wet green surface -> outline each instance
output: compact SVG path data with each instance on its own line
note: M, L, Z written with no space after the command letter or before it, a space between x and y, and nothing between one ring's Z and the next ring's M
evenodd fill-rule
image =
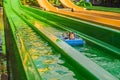
M109 72L115 76L120 79L120 59L115 58L109 55L109 53L104 53L104 52L100 50L95 48L96 47L92 47L88 45L87 45L83 48L77 47L73 47L76 49L83 53L83 54L96 63L102 67Z
M102 67L109 72L115 76L120 79L120 59L116 58L115 57L110 55L109 53L105 52L101 51L103 50L98 49L94 46L91 46L86 43L84 47L79 47L81 46L73 47L78 50L83 54L96 63L100 66ZM57 36L62 35L60 34L66 31L56 28L57 29L50 27L49 27L45 29Z
M69 28L73 29L79 32L80 32L81 35L89 37L90 40L90 37L95 40L96 38L97 40L98 41L94 41L98 44L100 43L101 45L106 46L104 47L111 49L109 48L113 49L109 51L114 51L115 53L119 55L120 49L119 51L120 46L119 41L120 36L118 35L120 35L120 31L118 30L113 29L106 27L108 26L103 26L84 21L71 18L61 16L53 13L47 12L41 10L35 9L29 8L31 7L27 7L23 6L25 7L23 8L25 12L27 11L31 12L30 13L27 13L32 16L38 20L42 21L43 22L52 26L60 27ZM32 12L34 14L30 14ZM107 46L109 45L106 45L109 44L111 45ZM107 43L105 44L103 43Z
M61 80L65 79L66 80L74 80L79 79L77 80L81 79L84 80L82 79L84 78L79 75L77 75L77 71L73 70L75 69L73 68L67 63L66 62L61 56L59 53L60 52L55 51L51 46L40 37L40 35L38 35L31 29L27 26L23 25L21 25L18 29L18 33L21 33L22 35L23 41L25 42L25 46L26 48L29 52L37 69L44 80L59 80L57 79ZM87 47L83 49L80 48L80 52L82 50L83 53L90 53L91 56L91 53L96 53L94 54L98 53L98 50L94 49L94 47L90 48L92 47ZM60 30L56 31L52 29L50 29L48 27L45 29L49 29L49 31L53 32L53 34L55 34L57 36L63 32L58 33L59 31ZM19 25L20 22L21 21L16 21L19 22L17 25ZM101 58L99 61L101 61L101 64L102 62ZM117 72L113 70L112 72ZM112 59L114 58L109 57ZM80 47L76 48L79 49L79 48ZM103 54L102 57L104 56ZM115 73L114 75L116 76ZM17 20L13 20L15 21ZM22 22L20 23L22 24ZM97 61L96 59L95 61ZM109 66L111 67L113 66ZM112 68L108 68L110 69Z
M66 62L66 59L61 56L61 53L57 52L59 51L53 50L55 49L39 35L35 32L28 26L15 14L11 14L10 17L11 18L13 22L13 26L11 26L16 43L19 49L21 59L25 70L27 74L26 75L28 79L28 76L30 80L37 80L39 79L34 77L35 72L34 72L36 68L43 80L74 80L86 80L85 78L81 76L80 71L78 71L72 67L69 63ZM29 53L35 66L33 69L31 62L32 61L29 61L28 53ZM23 48L23 45L19 43L23 42L19 39L22 39L24 44L25 48ZM24 16L24 14L20 14L23 16Z
M36 34L37 33L32 30L32 29L27 26L23 25L19 25L19 28L17 28L18 32L16 33L22 34L22 37L25 44L25 46L33 60L34 63L37 68L37 69L43 80L64 80L62 79L67 80L86 80L80 75L79 75L78 71L75 70L72 66L68 64L64 58L62 57L60 53L55 50L54 49L51 45L50 45L44 40L43 39L41 36ZM18 22L20 22L19 20Z

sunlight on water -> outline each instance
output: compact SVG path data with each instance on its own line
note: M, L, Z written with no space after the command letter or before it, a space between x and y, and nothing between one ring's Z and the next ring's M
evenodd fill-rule
M107 53L105 53L100 50L99 50L92 46L90 46L86 44L85 47L79 47L81 46L77 47L73 47L89 58L100 66L104 68L104 69L108 71L112 74L120 79L120 59L117 59L111 56ZM66 31L56 28L50 27L46 29L52 33L57 36L62 35L60 34Z
M109 55L108 54L101 51L93 47L88 46L84 47L85 49L82 48L82 52L80 47L73 47L78 50L93 61L99 65L112 74L120 79L120 60L113 57Z
M23 26L19 28L20 33L21 33L24 40L25 45L31 56L35 65L36 65L37 69L42 77L43 79L44 80L64 80L62 79L67 80L80 80L80 79L78 79L79 78L82 76L76 76L76 73L74 73L74 69L72 70L68 69L72 67L66 63L66 61L62 59L60 58L62 58L60 53L55 51L48 43L49 42L44 41L41 37L41 36L36 34L32 29L28 27L23 27ZM69 66L63 66L67 64ZM81 80L82 80L83 80L82 77L81 79Z

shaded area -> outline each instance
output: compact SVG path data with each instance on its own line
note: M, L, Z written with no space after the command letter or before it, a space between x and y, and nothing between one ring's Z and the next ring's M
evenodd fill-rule
M15 40L13 37L13 35L11 31L12 31L10 27L10 23L8 21L8 17L7 19L6 14L4 14L4 20L5 32L5 36L6 48L6 52L7 56L6 54L7 59L7 63L8 73L8 79L11 80L16 80L14 79L21 80L27 80L25 74L24 73L23 66L22 66L20 57L18 53L18 49L16 45Z
M8 80L7 68L6 55L5 55L1 53L0 54L0 80Z

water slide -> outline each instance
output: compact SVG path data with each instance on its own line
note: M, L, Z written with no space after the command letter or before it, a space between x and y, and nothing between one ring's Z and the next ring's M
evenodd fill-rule
M81 13L75 12L72 14L69 15L73 15L83 19L85 19L90 20L94 22L99 22L104 24L108 24L108 23L112 25L110 26L120 26L119 22L120 18L120 14L116 13L108 12L98 11L90 10L86 10L83 8L76 6L73 2L72 4L71 0L60 0L61 3L66 7L72 8L74 12L75 11L79 11Z
M37 0L39 5L41 5L39 6L48 11L57 11L57 8L53 6L51 6L53 5L49 3L48 0Z
M76 18L80 19L91 22L99 24L108 26L113 28L120 29L120 22L119 24L120 20L113 19L99 16L92 15L80 13L73 12L61 11L62 12L57 12L61 14L70 16Z
M32 29L36 31L37 33L42 34L43 37L46 38L47 41L51 43L52 41L52 45L55 45L57 50L62 51L64 52L61 54L66 54L66 56L68 55L71 57L65 58L71 60L67 60L73 65L74 62L75 64L75 65L74 66L81 69L78 65L82 65L82 68L84 64L85 65L87 66L85 68L87 69L86 72L90 71L90 72L95 75L92 77L96 79L91 79L91 76L93 76L88 74L90 73L85 73L84 74L89 77L86 77L88 79L83 79L81 80L86 80L89 79L88 78L92 80L96 80L97 77L100 80L119 80L107 72L103 69L99 67L96 67L99 65L92 65L96 63L91 64L91 60L90 62L86 62L89 61L88 59L82 56L80 56L81 54L77 52L72 48L66 44L62 41L57 39L55 36L50 33L41 25L32 18L32 13L28 10L27 12L29 11L29 15L23 8L21 11L17 5L18 0L13 1L11 0L12 4L10 8L10 4L6 4L5 6L6 6L5 10L10 24L9 27L13 36L13 37L8 39L12 39L14 38L14 45L17 45L14 47L18 47L19 52L18 54L15 50L18 50L13 48L11 50L16 52L17 56L16 54L15 56L12 55L10 56L12 58L15 57L14 59L12 59L14 63L15 63L15 58L16 59L18 60L16 61L18 64L22 62L17 62L18 61L19 57L18 59L19 54L20 54L23 64L24 67L27 75L27 79L25 79L23 74L19 72L18 72L15 78L22 80L42 80L40 77L41 74L39 75L38 71L43 74L43 72L47 73L46 71L53 69L52 74L48 74L42 79L49 78L45 80L57 80L56 78L59 78L54 71L56 72L60 72L60 73L63 77L60 76L61 80L64 78L66 80L71 79L73 73L71 73L67 75L64 74L67 74L65 71L66 70L68 71L68 69L65 69L62 67L61 68L63 68L59 70L55 68L44 68L44 64L42 62L41 64L41 59L45 60L42 58L44 57L43 54L42 55L43 57L38 59L37 60L37 56L41 56L40 55L38 52L36 56L36 51L36 50L40 50L39 52L42 50L43 50L43 46L41 44L42 47L39 46L41 45L37 45L35 44L39 44L37 42L41 41L39 38L40 38L40 36L38 35L37 34L35 38L35 33L33 33ZM50 66L55 63L57 63L54 61L59 59L57 58L55 58L51 60L53 61L48 60L43 62L50 63ZM46 51L44 51L45 53L45 55L47 59L51 59L50 57L47 57L48 56L50 55L51 57L51 54L46 55ZM47 77L48 75L51 76L53 75L53 72L55 76L54 76L55 78ZM63 61L58 60L59 64L62 65ZM21 70L21 66L19 67L17 67L19 71L23 71L25 70ZM15 69L16 65L14 64L13 66L14 70L16 70L16 67ZM32 23L31 24L31 20L31 19L36 22ZM70 61L74 59L76 61L77 61L76 63L74 61ZM79 71L81 72L79 73L84 73L80 70L76 70ZM17 76L20 73L21 75L22 76ZM9 32L7 31L5 32L9 34ZM40 65L41 67L42 65L42 69L40 69ZM12 40L8 40L11 42L12 42ZM37 48L36 49L34 48L33 47L33 46ZM39 15L39 19L41 19L40 17ZM47 23L48 19L45 23ZM64 51L61 49L65 49ZM31 14L31 17L28 17L30 16ZM49 46L48 49L50 49ZM41 48L41 49L37 49L39 48ZM69 58L73 58L73 59L71 59ZM76 76L74 75L73 75L74 77ZM11 2L6 2L9 3ZM40 30L39 32L37 31ZM46 45L45 48L46 50ZM34 54L35 54L35 55L31 55ZM85 59L87 60L82 60ZM70 69L71 71L71 66ZM80 80L80 79L76 79L79 80ZM12 6L12 10L11 8ZM36 12L35 10L34 12ZM21 14L22 12L22 16ZM37 15L36 17L38 17ZM47 17L49 17L48 15ZM29 23L29 27L28 25ZM7 37L9 37L8 35ZM26 41L27 39L28 41ZM42 44L44 43L42 42ZM30 47L31 45L31 49ZM69 53L67 54L65 53ZM60 68L60 66L58 67ZM39 69L37 69L38 67ZM63 69L64 71L62 71ZM84 71L83 69L82 71ZM16 74L15 72L14 74ZM67 79L65 78L67 77ZM35 18L35 15L34 16ZM20 23L22 24L19 24ZM30 27L32 28L29 28ZM36 41L37 40L39 41ZM29 42L29 45L28 43ZM26 43L28 44L25 44ZM58 48L59 47L61 48ZM33 61L34 60L36 61ZM46 67L46 64L45 65ZM88 66L89 65L91 66ZM61 73L62 72L62 75Z
M80 9L82 13L74 12L70 12L62 10L58 10L58 9L48 2L48 0L37 0L39 3L39 5L46 9L46 10L59 13L60 14L66 15L77 18L92 22L97 23L104 25L106 25L110 27L120 29L119 25L120 26L119 21L120 23L120 20L119 19L111 18L111 15L114 16L114 14L110 14L108 19L108 17L105 17L105 15L108 15L106 12L104 16L94 15L93 15L94 13L98 14L102 15L104 14L100 13L92 11L93 13L93 14L87 14L91 12L87 11L86 15L85 13L84 15L84 11L86 12L86 11L87 10L82 10L82 8L78 7L75 5L69 0L60 0L63 4L64 2L64 5L70 5L72 9L73 8L76 8L73 10L78 11L80 11ZM68 4L65 4L66 2ZM116 15L115 17L117 17Z
M61 60L59 60L60 56L59 58L60 55L56 55L58 53L62 52L64 52L60 54L64 54L72 56L73 57L66 57L65 59L69 58L72 63L72 59L70 58L74 57L75 60L77 60L76 64L75 64L79 69L79 66L78 65L82 65L82 66L88 64L90 65L90 73L89 73L87 68L86 73L84 72L85 76L89 76L87 77L92 80L96 80L98 78L101 80L115 79L117 80L116 78L106 71L94 63L87 58L86 59L87 60L78 60L83 58L83 56L79 57L80 53L68 45L63 42L64 41L59 40L53 35L46 31L46 29L44 29L42 25L41 25L37 22L34 24L28 26L29 22L30 19L28 14L23 12L23 10L20 10L19 7L15 6L18 5L13 3L17 3L16 1L12 1L12 3L15 5L11 5L12 7L11 9L9 4L5 4L5 10L10 24L11 32L13 34L14 44L17 49L18 47L18 52L15 53L18 55L13 56L12 54L13 57L17 56L17 58L12 59L14 60L17 59L16 62L19 60L18 64L22 66L18 67L17 67L17 70L21 70L24 73L25 70L25 74L23 74L20 72L19 71L15 73L15 72L12 73L17 74L12 77L16 77L12 79L18 78L21 80L52 80L63 79L68 80L72 78L72 80L81 80L79 79L75 79L73 78L77 76L74 75L74 72L70 71L69 72L69 68L62 66L63 63L65 63ZM43 44L45 43L41 42L45 40L41 39L40 38L41 34L46 40L51 41L53 46L54 44L54 48L58 49L61 52L59 52L52 53L51 50L49 49L53 49L51 47L46 45L46 43L46 41L44 46ZM39 30L39 36L37 33L37 36L34 30L35 29L35 25L37 29L42 31L40 32ZM100 71L104 73L102 77L101 75L102 74L98 72ZM104 74L111 77L107 78L109 77L104 77ZM36 50L41 50L37 53L36 55ZM96 67L96 70L93 67L93 70L91 66L92 66ZM46 52L47 49L48 48L50 51ZM91 65L91 63L95 64L95 66L93 65ZM33 46L29 47L29 45L30 44ZM90 62L86 63L87 61L91 61ZM10 12L8 13L7 11L9 10ZM25 13L23 14L21 16L21 13ZM62 49L67 49L63 51ZM80 64L81 62L79 61L82 61L82 64ZM70 69L71 71L71 66L70 64ZM76 71L81 71L80 69ZM27 18L24 17L27 15ZM16 67L14 63L13 67L14 66ZM99 67L97 69L96 65L97 66ZM18 73L21 73L20 76ZM39 43L39 45L35 45ZM15 51L11 49L13 52ZM18 57L19 55L20 57L19 59ZM23 70L21 69L23 66ZM84 71L85 71L86 70L81 69ZM86 80L88 79L84 79L82 80ZM72 64L75 63L74 61ZM15 67L14 70L16 70L16 69ZM14 37L18 36L17 37L17 38ZM43 49L46 49L44 51ZM13 15L15 16L10 16ZM63 46L64 43L64 48ZM75 74L78 75L80 74ZM36 32L38 32L37 30ZM41 47L40 45L41 43ZM56 49L55 51L57 51ZM54 55L52 54L56 54ZM67 61L69 61L68 59ZM21 64L20 62L21 60ZM51 68L49 67L51 66ZM62 71L62 75L61 73ZM60 72L60 76L59 74ZM11 78L10 80L12 80ZM22 24L19 24L20 23ZM33 28L34 26L34 29ZM41 52L42 51L44 52ZM69 54L66 54L67 53ZM15 63L15 60L14 62ZM50 66L49 65L50 63Z
M98 11L92 10L86 10L83 8L77 6L72 2L70 1L72 0L60 0L60 2L61 2L63 6L70 8L72 8L74 12L75 11L80 11L80 13L89 14L100 16L102 16L106 17L110 16L110 18L119 18L120 20L120 14L111 12Z
M77 6L70 0L60 0L60 2L61 2L63 6L70 8L72 8L74 12L75 11L80 11L80 13L86 14L90 14L98 16L102 16L106 17L110 16L110 18L114 18L115 16L115 18L119 18L120 20L120 14L116 13L108 12L101 11L89 10L85 10L85 8L82 8ZM112 16L113 17L111 17L111 16Z
M75 5L75 4L70 1L72 0L60 0L60 2L61 2L63 6L70 8L72 8L74 12L75 11L83 11L85 9L80 7L79 7Z

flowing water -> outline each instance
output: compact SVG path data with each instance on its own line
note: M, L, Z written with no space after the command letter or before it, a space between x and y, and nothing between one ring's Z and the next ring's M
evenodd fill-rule
M25 26L25 24L21 22L22 25L18 27L17 28L18 31L17 32L18 34L22 34L22 38L25 44L25 46L27 50L30 54L30 56L31 56L34 63L43 80L64 80L62 79L67 80L85 80L85 78L80 75L70 64L66 62L66 60L60 55L62 54L57 51L46 41L39 35L30 28L31 27ZM19 20L18 22L20 22Z
M116 58L112 56L108 53L101 51L103 50L97 49L97 48L93 46L87 45L87 42L84 47L77 46L77 47L74 46L75 49L79 51L90 59L97 64L102 67L113 75L120 79L120 59ZM48 27L46 27L46 31L47 30L53 34L57 36L61 35L63 32L67 32L64 30L62 30L58 28Z

